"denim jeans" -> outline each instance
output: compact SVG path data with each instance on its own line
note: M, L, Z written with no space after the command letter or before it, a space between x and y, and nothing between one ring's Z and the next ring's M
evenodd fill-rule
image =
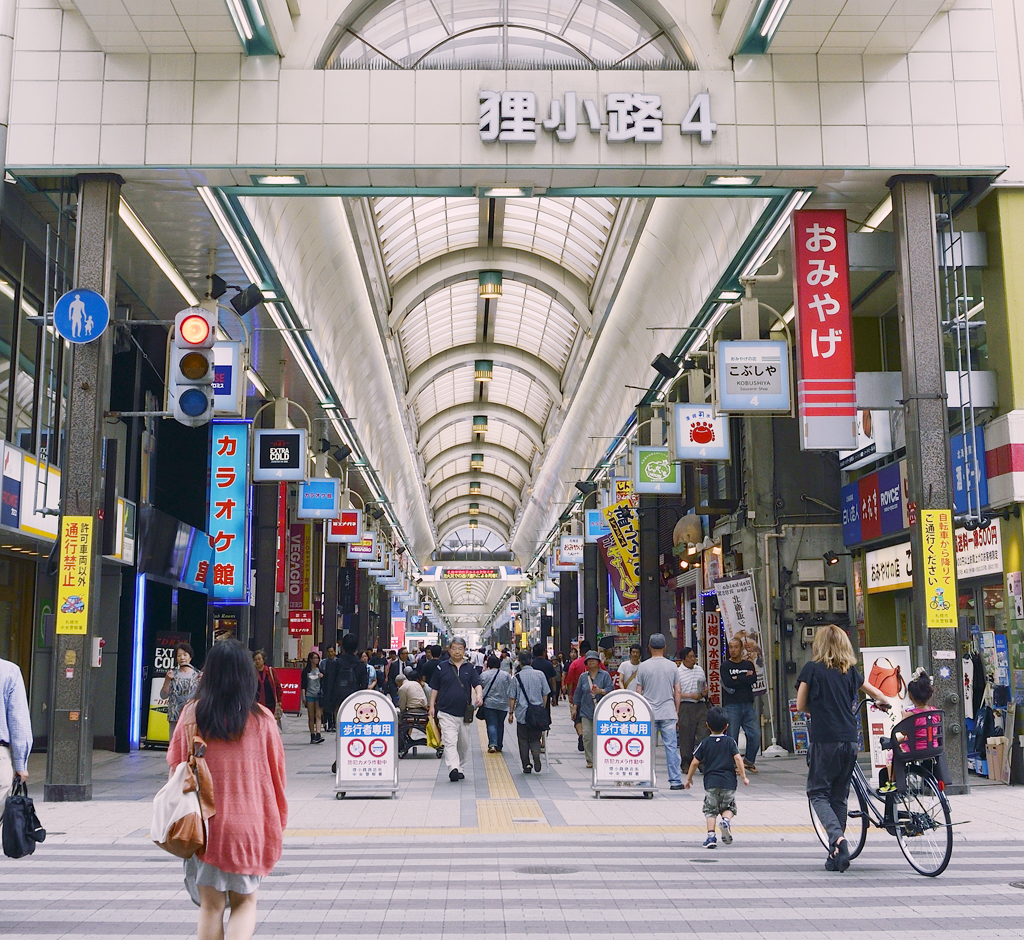
M660 733L665 754L670 785L679 785L683 782L682 777L678 742L677 719L661 719L654 722L656 732ZM652 743L656 745L658 739L654 736Z
M729 733L733 740L738 742L741 725L745 733L746 741L744 759L749 764L754 764L758 753L760 749L761 739L756 709L754 703L740 703L736 704L727 704L723 706L729 718Z
M488 747L503 748L504 727L507 720L507 711L487 707L480 709L484 716L487 731Z

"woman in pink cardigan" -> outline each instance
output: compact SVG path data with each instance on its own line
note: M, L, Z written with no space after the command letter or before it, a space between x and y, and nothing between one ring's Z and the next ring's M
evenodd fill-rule
M271 871L282 853L283 831L287 821L286 776L283 746L273 715L256 701L257 677L249 652L236 640L217 642L209 653L195 700L184 706L166 757L172 769L187 758L195 732L207 742L206 762L213 777L216 814L208 821L207 847L202 856L185 860L185 882L193 901L199 905L198 940L250 940L255 929L257 892L261 879ZM225 933L223 917L226 901L231 909Z

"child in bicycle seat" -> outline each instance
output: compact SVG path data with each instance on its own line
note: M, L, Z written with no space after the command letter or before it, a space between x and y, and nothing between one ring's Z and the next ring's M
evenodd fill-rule
M902 718L921 712L930 710L931 706L929 704L933 694L933 690L931 678L922 667L918 667L907 686L907 692L913 706L903 710ZM881 782L879 789L880 793L894 792L896 788L892 780L892 761L890 756L885 773L885 780ZM901 734L897 739L902 740L906 737Z

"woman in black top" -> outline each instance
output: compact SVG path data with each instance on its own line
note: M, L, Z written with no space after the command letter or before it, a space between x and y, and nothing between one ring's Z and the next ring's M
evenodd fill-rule
M858 692L862 691L882 705L892 705L891 701L862 677L855 667L856 658L848 636L837 625L829 624L817 628L812 649L813 659L805 665L798 678L796 709L810 714L810 742L806 791L816 814L829 836L830 849L824 868L829 871L845 871L850 865L849 849L844 836L850 785L858 753L859 729Z

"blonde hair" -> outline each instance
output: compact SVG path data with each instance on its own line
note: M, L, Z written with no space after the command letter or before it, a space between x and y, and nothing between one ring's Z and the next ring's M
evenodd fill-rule
M815 633L812 650L813 659L845 674L857 662L850 640L846 633L835 624L828 624L818 627Z

